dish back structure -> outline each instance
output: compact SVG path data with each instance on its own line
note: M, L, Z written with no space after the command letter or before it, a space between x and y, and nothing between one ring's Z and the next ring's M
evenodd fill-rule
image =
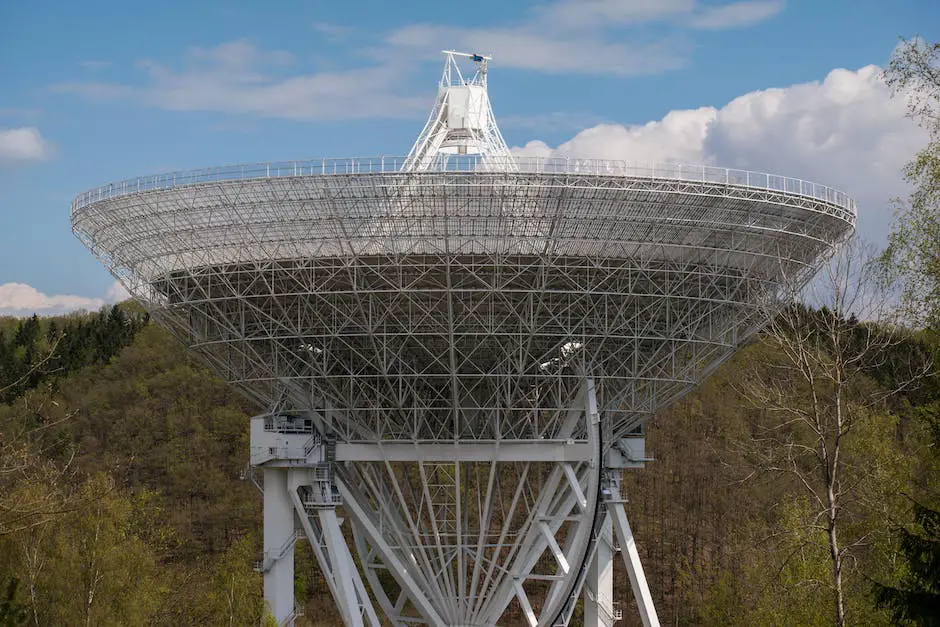
M265 597L279 622L293 622L293 545L301 535L309 539L346 624L380 625L376 604L393 624L492 625L519 615L530 626L567 624L583 588L585 625L610 625L620 617L612 598L612 558L621 549L644 624L658 624L618 489L622 468L643 466L642 423L699 383L763 325L783 285L805 282L855 226L855 201L832 188L780 176L714 167L512 156L496 127L486 90L487 57L450 52L429 121L408 156L253 164L130 179L85 192L72 202L73 231L141 303L218 373L267 409L252 421L251 466L263 469ZM359 567L353 559L336 507L345 510ZM477 65L467 79L459 69L465 56Z

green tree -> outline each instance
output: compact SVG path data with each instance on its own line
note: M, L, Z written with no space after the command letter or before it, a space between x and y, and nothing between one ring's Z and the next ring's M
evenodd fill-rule
M48 523L74 509L77 503L68 489L73 470L69 461L57 462L44 455L39 442L44 431L64 423L68 418L44 420L36 424L16 424L4 411L0 411L0 538L10 534L26 531ZM42 403L35 411L42 416Z
M883 265L890 277L899 276L903 279L903 294L913 320L938 328L940 324L940 43L927 43L918 38L900 42L885 73L886 81L897 94L907 97L909 105L909 116L926 129L929 135L929 143L905 166L904 175L914 188L906 200L898 202L896 219L889 240L889 246L883 257Z
M769 327L766 340L784 356L784 361L768 363L765 369L747 376L750 399L767 413L767 423L755 431L752 447L753 458L763 474L783 476L795 483L800 493L798 524L790 525L788 536L795 541L786 549L787 561L824 552L829 577L820 577L817 569L808 571L803 582L829 590L833 624L844 627L850 607L849 590L862 591L859 577L848 586L845 580L859 553L873 545L875 530L866 523L865 507L879 507L904 485L898 470L904 468L904 460L890 443L896 421L884 401L925 377L930 363L907 363L903 371L892 378L896 387L887 390L877 385L866 372L879 365L906 334L894 326L890 295L878 289L873 277L870 251L855 239L843 246L803 298L821 308L815 311L796 304L797 293L791 295L795 302L779 315Z
M258 625L261 621L265 611L265 605L262 596L261 576L253 570L253 564L257 554L257 543L253 537L247 536L234 542L215 564L211 579L211 590L205 599L210 608L211 624L232 627Z
M149 547L136 535L132 526L132 503L115 485L111 478L103 474L90 477L80 488L83 508L58 522L45 547L47 564L40 578L38 601L39 624L84 625L144 625L157 601L158 589L154 586L155 562Z
M21 627L27 625L29 615L26 607L18 598L17 592L20 582L16 577L9 579L5 589L0 589L0 627Z
M920 504L914 504L914 524L912 529L900 527L900 550L909 569L898 586L888 586L876 584L877 605L890 609L896 622L909 621L929 627L940 626L940 541L940 511Z

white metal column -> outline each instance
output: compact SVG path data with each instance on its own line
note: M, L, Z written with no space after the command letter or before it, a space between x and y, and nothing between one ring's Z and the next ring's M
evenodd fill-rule
M620 487L620 476L612 474L612 478L610 482L610 499L608 503L608 511L613 525L613 529L620 546L642 623L646 627L656 627L660 625L629 523L625 512L624 501L621 496Z
M315 429L309 416L272 413L254 417L251 422L251 465L264 470L264 557L259 569L264 575L264 594L266 602L279 625L293 626L295 616L294 581L294 547L297 540L306 535L345 625L352 627L380 627L380 622L345 540L336 508L340 501L333 485L332 461L325 459L331 452Z
M306 535L345 625L352 627L380 627L380 623L353 561L341 529L341 521L336 514L336 508L325 503L314 508L314 515L304 506L298 494L298 487L313 490L323 489L307 466L288 469L291 496L297 516Z
M263 534L264 556L262 567L264 575L264 598L279 625L293 625L294 611L294 545L296 541L294 510L290 497L288 485L288 471L277 468L264 468L264 529Z
M333 570L333 576L336 583L337 592L335 599L342 612L344 619L349 627L363 627L363 621L353 575L355 567L350 558L336 513L335 508L322 508L317 511L323 533L326 547Z
M442 619L425 593L410 575L408 567L398 559L394 551L389 545L381 532L362 505L363 499L346 484L341 477L336 477L336 483L342 495L346 509L357 525L359 530L363 532L378 554L396 577L402 588L431 627L445 627L447 623Z
M584 627L611 627L619 617L615 615L613 597L613 562L614 554L611 517L608 512L604 518L599 534L593 559L584 584Z

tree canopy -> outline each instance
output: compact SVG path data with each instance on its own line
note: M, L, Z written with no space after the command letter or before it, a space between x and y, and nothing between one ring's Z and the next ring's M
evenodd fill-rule
M884 75L898 96L908 99L910 117L926 129L929 139L927 145L914 156L904 169L904 175L913 188L907 199L899 199L895 221L884 257L885 267L890 277L900 277L903 281L903 294L913 321L927 324L935 329L940 329L940 43L928 43L918 37L900 42Z

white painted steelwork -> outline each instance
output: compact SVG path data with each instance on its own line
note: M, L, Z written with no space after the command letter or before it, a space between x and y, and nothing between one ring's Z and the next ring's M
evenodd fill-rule
M658 624L620 498L619 469L643 465L641 442L629 440L649 417L690 390L760 328L783 283L807 279L855 226L855 203L840 191L796 179L715 167L567 159L516 158L475 131L494 123L475 103L456 117L436 109L410 156L243 165L133 179L93 189L77 197L72 206L73 231L138 300L222 376L270 410L252 426L252 462L265 469L266 527L266 595L281 622L292 621L292 593L280 589L291 567L282 544L295 526L308 536L346 623L377 624L373 601L394 624L493 626L511 611L535 626L566 625L586 580L592 620L607 626L615 620L607 573L613 553L596 541L612 528L631 549L625 556L646 625ZM354 533L361 571L354 567L335 511L340 502ZM451 77L446 85L486 85ZM448 107L445 87L435 107Z
M443 74L439 84L438 95L427 122L402 167L403 171L425 171L431 169L446 169L450 155L463 155L474 154L482 156L481 165L484 169L515 170L510 152L499 130L494 117L487 92L487 67L490 57L477 54L443 51L446 58ZM459 59L469 59L475 64L472 73L465 77L460 67Z
M664 163L555 157L512 156L503 158L512 161L512 170L531 175L560 175L608 177L645 180L653 179L665 182L721 185L731 195L738 186L754 192L785 193L792 201L799 198L824 202L832 211L854 225L856 217L856 205L854 199L844 192L819 183L768 173L700 164ZM371 157L316 159L240 164L135 177L102 185L79 194L72 202L73 221L89 205L105 200L152 191L167 190L193 185L216 183L231 185L238 181L261 179L286 179L298 177L352 175L401 175L409 158L405 156L377 156ZM435 164L434 172L477 172L482 169L480 156L471 155L451 158Z

